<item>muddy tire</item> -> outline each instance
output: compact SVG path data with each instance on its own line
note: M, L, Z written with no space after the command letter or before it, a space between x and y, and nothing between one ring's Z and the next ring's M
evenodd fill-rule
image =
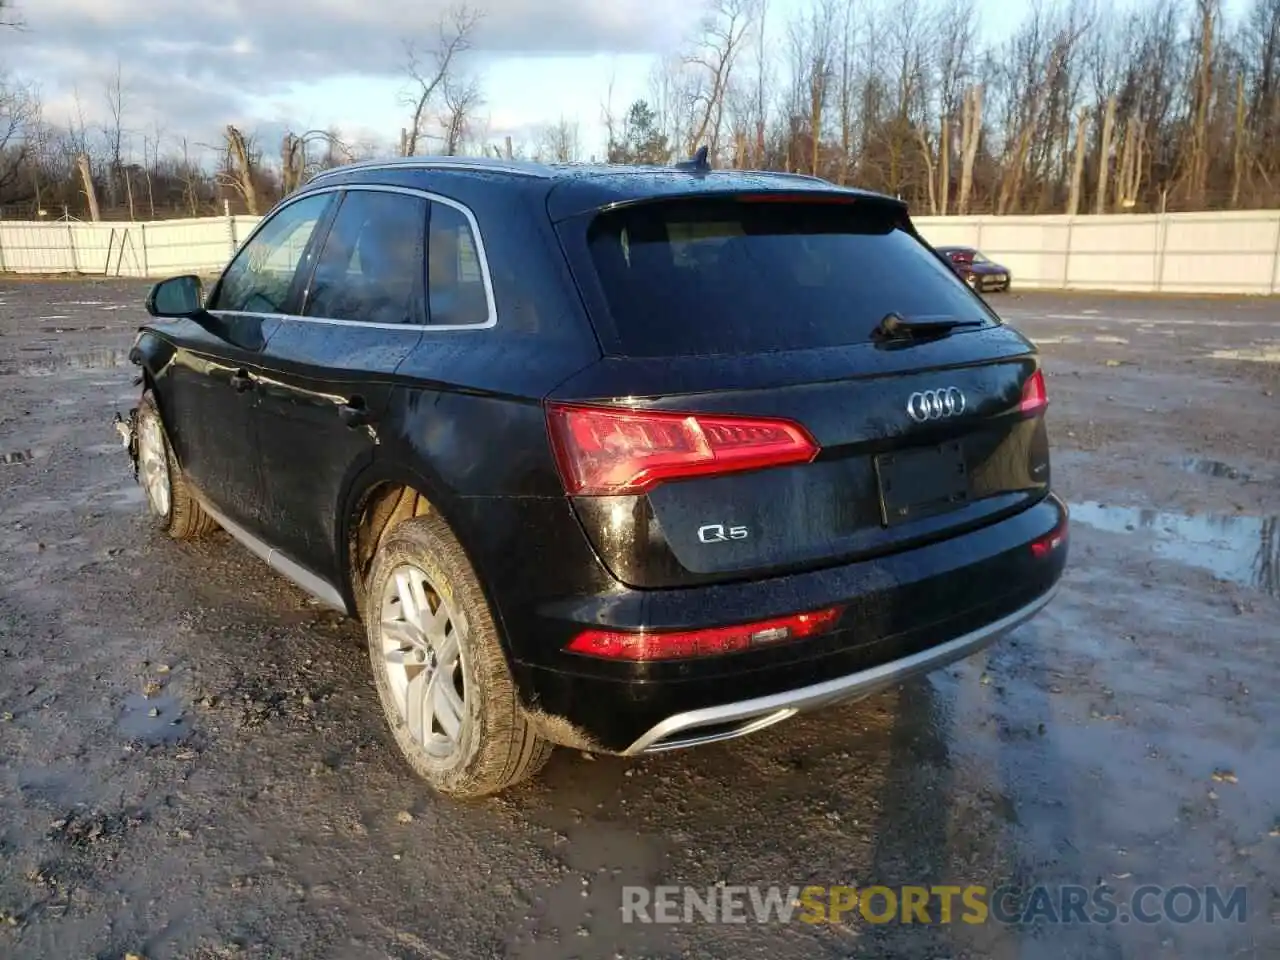
M200 538L216 529L217 524L202 508L195 498L174 454L152 394L148 389L140 401L137 418L139 469L139 480L145 490L150 511L160 529L175 540L191 540Z
M522 710L487 602L463 549L439 514L406 520L393 529L376 554L368 584L365 625L375 686L397 744L412 769L440 793L463 800L495 794L535 775L551 756L552 745L538 736Z

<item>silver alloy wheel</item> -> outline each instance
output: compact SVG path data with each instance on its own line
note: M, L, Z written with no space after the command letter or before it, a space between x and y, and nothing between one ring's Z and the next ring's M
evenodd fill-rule
M464 740L468 721L467 696L463 655L459 640L465 626L445 596L432 585L427 574L414 564L401 564L387 580L381 600L379 628L386 677L400 713L414 741L436 759L446 759L456 753Z
M141 417L138 427L138 438L140 477L153 510L160 518L167 518L170 512L172 500L167 451L158 416L152 412Z

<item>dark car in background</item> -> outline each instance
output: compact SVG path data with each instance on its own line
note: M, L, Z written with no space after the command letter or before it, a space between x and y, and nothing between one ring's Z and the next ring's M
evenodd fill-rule
M1011 286L1011 273L1007 267L992 261L975 248L960 246L944 246L934 248L950 262L956 273L978 292L990 291L1007 292Z
M486 160L412 158L343 166L323 173L269 211L206 296L196 276L156 284L130 358L141 367L142 397L123 431L159 529L182 541L220 526L305 591L364 622L372 676L396 743L412 767L438 791L466 798L495 792L537 772L554 744L631 756L747 735L803 711L865 696L973 653L1032 616L1050 600L1066 563L1067 508L1051 491L1045 384L1036 349L957 279L918 234L901 201L796 175L713 171L701 160L672 168L560 167Z

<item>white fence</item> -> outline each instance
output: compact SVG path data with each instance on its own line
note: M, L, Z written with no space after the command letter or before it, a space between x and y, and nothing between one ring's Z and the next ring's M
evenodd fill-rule
M0 221L0 271L28 274L83 274L108 276L161 277L187 273L207 273L219 271L261 218L256 217L230 216L141 222L48 222Z
M933 245L960 244L978 247L986 256L1010 268L1015 287L1051 289L1083 289L1181 293L1280 294L1280 211L1241 211L1158 215L925 217L914 218L921 232Z
M1010 268L1016 288L1121 290L1140 292L1280 294L1280 210L1156 215L917 217L916 224L930 243L974 245L992 259ZM219 271L259 219L255 217L217 217L213 218L129 223L43 223L0 221L0 271L40 274L78 273L112 276L161 276Z

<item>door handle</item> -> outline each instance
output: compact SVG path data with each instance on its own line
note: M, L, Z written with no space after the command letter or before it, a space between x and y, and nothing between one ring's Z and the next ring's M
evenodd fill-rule
M341 420L348 428L356 428L367 425L371 422L370 414L361 397L353 397L338 406L338 412Z
M245 392L253 388L255 381L245 370L240 370L231 375L230 382L234 390L239 393Z

